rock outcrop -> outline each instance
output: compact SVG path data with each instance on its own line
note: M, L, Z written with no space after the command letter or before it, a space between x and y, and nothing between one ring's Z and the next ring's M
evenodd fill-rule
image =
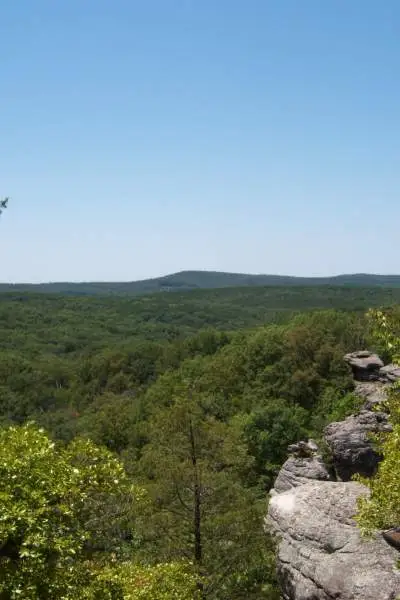
M386 398L389 385L382 385L382 382L376 381L372 382L356 382L355 385L354 393L361 398L364 399L364 403L363 408L367 410L371 410L377 405L383 402Z
M371 435L373 434L392 431L385 413L368 410L362 410L358 415L353 415L341 422L332 423L325 428L325 439L331 451L334 465L338 478L343 481L348 481L357 473L367 477L373 476L381 457L375 450Z
M332 476L324 463L319 451L318 447L312 439L307 442L301 442L291 445L288 450L292 454L283 465L275 481L273 494L280 493L301 485L313 480L328 481L332 479Z
M400 367L399 367L395 365L391 364L383 367L379 370L380 379L384 381L386 380L392 383L396 382L396 381L400 380Z
M370 381L379 380L379 370L385 366L379 356L368 351L359 351L345 355L344 359L350 366L353 372L353 376L356 381Z
M388 545L381 536L368 542L362 539L353 519L356 509L357 498L368 493L366 487L353 482L340 483L336 482L310 482L272 497L270 501L268 521L273 527L280 539L278 551L278 573L284 600L394 600L400 593L400 571L396 571L394 566L398 557L397 551Z
M390 364L385 366L383 362L379 356L366 350L350 353L345 355L344 359L351 367L353 374L354 380L359 382L368 381L376 381L393 383L394 382L400 380L400 368L396 365Z
M364 351L346 355L345 360L351 366L355 380L355 393L365 400L359 413L337 423L330 424L325 430L325 441L331 452L335 472L331 473L321 456L314 441L300 442L289 447L290 456L279 473L272 491L266 523L278 536L278 573L284 600L394 600L400 596L400 570L396 569L400 546L400 529L395 528L389 532L378 533L373 540L362 539L354 520L358 498L370 493L366 486L350 481L355 472L369 477L375 472L380 459L371 440L371 434L391 431L386 413L375 409L385 398L390 384L400 375L398 367L391 365L385 367L378 356Z

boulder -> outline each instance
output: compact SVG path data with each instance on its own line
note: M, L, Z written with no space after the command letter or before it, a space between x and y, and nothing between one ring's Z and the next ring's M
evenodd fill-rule
M379 380L379 370L385 365L378 355L375 354L368 351L359 351L351 353L345 355L344 359L350 366L353 372L353 376L356 381L370 381Z
M353 415L340 422L333 422L325 428L325 439L331 451L334 465L338 478L344 481L349 481L355 473L368 477L374 474L381 457L375 450L371 435L375 433L390 432L392 428L388 421L387 413L362 410L358 415Z
M400 368L398 365L390 364L383 367L379 370L379 374L381 378L385 381L392 383L396 382L400 380Z
M307 483L311 480L330 481L332 477L320 456L316 455L311 457L302 457L292 456L285 462L280 471L274 485L274 493L280 493L303 484Z
M354 482L321 482L313 481L273 496L270 501L266 525L276 533L279 539L278 554L278 574L284 600L394 600L400 593L400 572L394 568L399 555L396 550L387 544L381 535L369 541L362 539L353 519L356 509L357 498L368 493L367 488Z

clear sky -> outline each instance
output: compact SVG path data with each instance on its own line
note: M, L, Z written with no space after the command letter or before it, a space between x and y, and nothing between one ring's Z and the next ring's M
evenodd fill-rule
M0 222L1 281L132 280L188 269L207 269L239 272L320 275L356 272L400 273L400 0L0 0L0 196L11 195L10 206Z

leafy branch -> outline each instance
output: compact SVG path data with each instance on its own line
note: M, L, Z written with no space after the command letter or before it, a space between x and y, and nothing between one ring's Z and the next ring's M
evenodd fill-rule
M7 197L2 200L0 200L0 216L6 208L7 208L9 200L9 197Z

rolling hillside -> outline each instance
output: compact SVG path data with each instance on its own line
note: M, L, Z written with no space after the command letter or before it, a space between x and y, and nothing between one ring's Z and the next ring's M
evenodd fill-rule
M183 271L178 273L156 278L130 282L82 282L78 283L64 282L33 284L26 283L10 284L0 284L0 292L23 292L27 291L43 293L56 293L76 295L107 295L111 294L138 295L156 292L193 290L198 289L210 289L234 287L277 286L281 287L294 286L351 286L368 288L375 287L400 288L400 275L349 274L323 278L282 276L276 275L261 275L241 274L207 271Z

